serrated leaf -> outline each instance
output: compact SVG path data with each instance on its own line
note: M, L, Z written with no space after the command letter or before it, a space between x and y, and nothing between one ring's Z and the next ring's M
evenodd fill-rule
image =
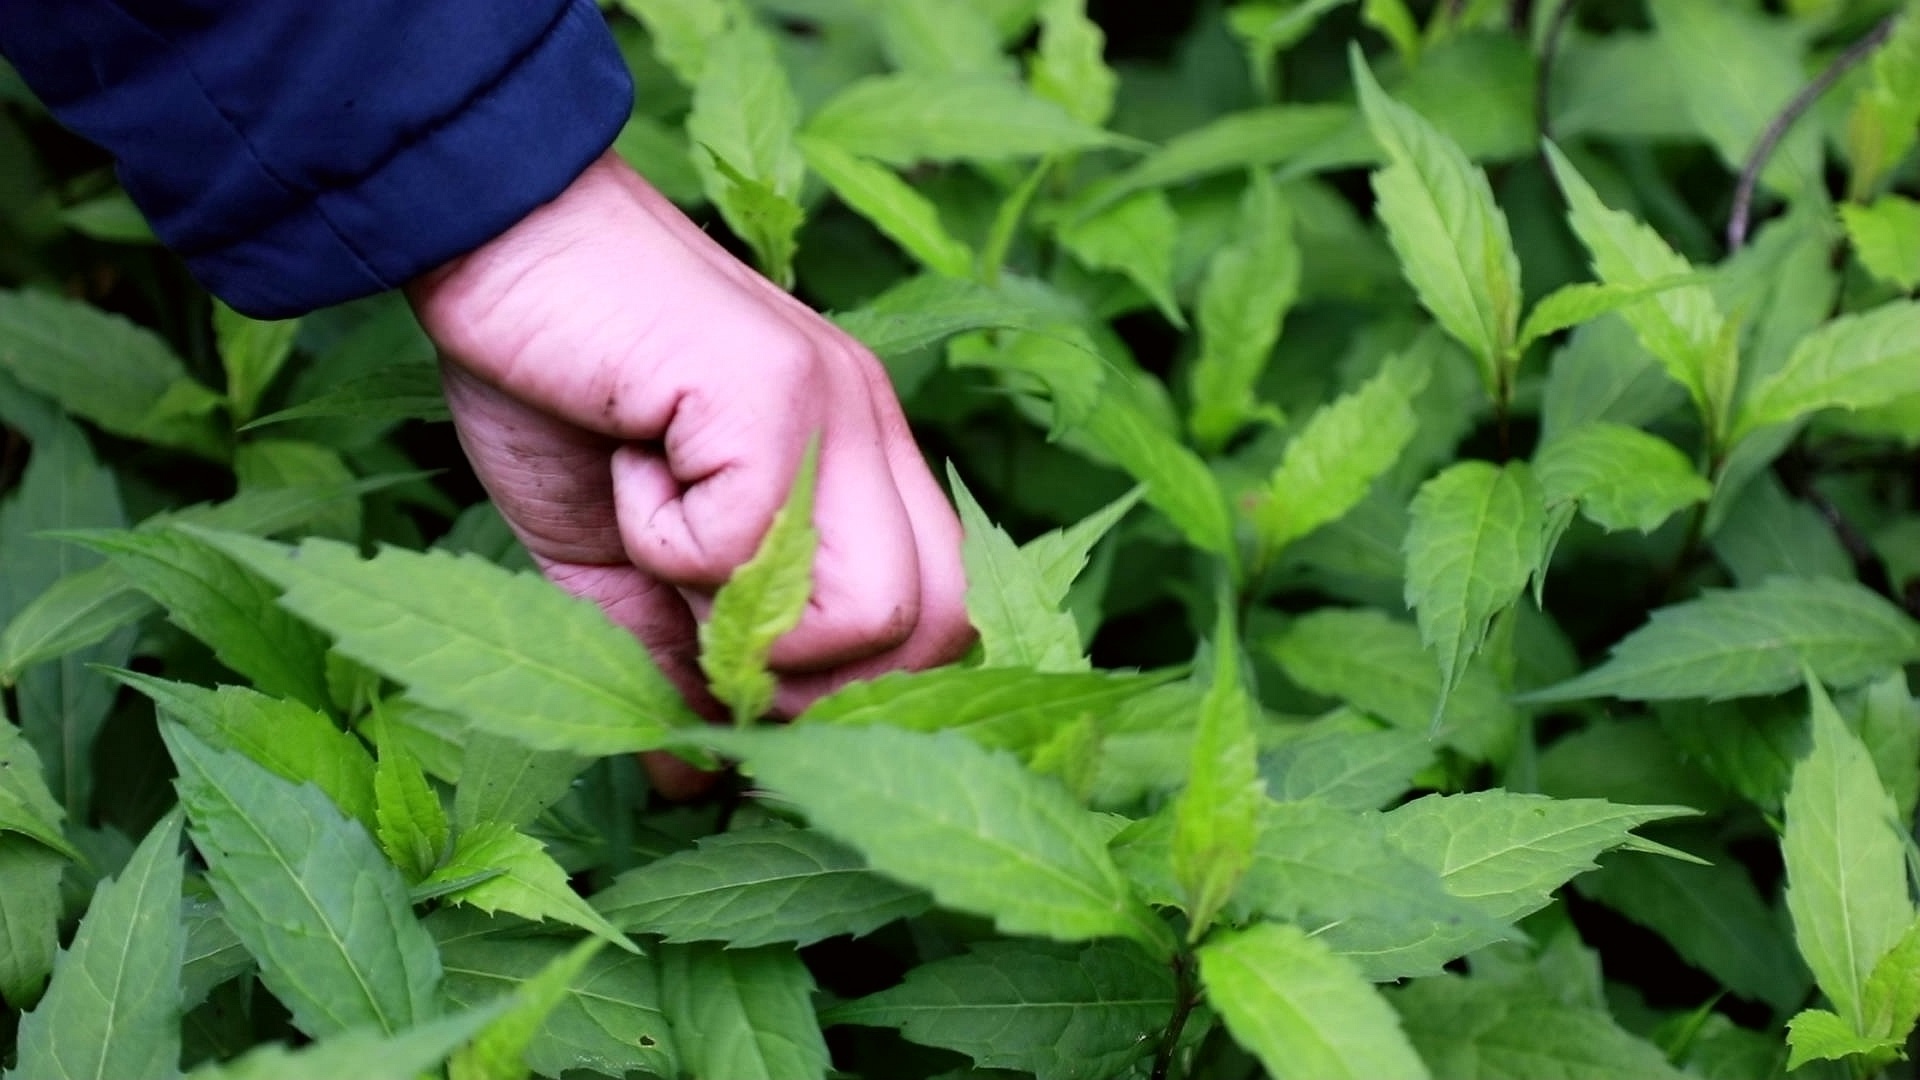
M216 344L227 379L227 399L235 422L242 423L250 419L264 392L291 354L300 328L299 319L266 321L251 319L216 301L212 312Z
M557 1076L578 1068L620 1077L636 1071L662 1077L681 1076L671 1034L661 1007L657 967L651 958L605 949L591 958L523 1054L528 1064L543 1076ZM511 993L564 956L576 943L562 938L486 933L492 922L480 922L476 933L441 934L442 929L469 925L481 917L461 911L440 913L428 921L440 939L446 969L445 998L467 1009Z
M801 111L772 34L752 19L735 18L727 29L705 41L705 57L693 86L692 107L686 119L686 132L697 149L692 158L704 181L706 192L733 230L753 247L763 272L783 287L792 285L791 257L802 216L797 201L806 166L794 139Z
M373 781L378 840L385 853L411 884L427 878L446 853L451 832L445 810L417 761L400 740L383 737Z
M1664 279L1635 283L1596 283L1580 282L1563 286L1539 300L1529 312L1520 330L1516 352L1522 352L1538 339L1593 320L1672 288L1706 283L1703 275L1687 274Z
M954 733L919 734L886 727L850 728L813 724L786 728L699 732L703 740L723 752L746 759L755 779L800 806L817 827L859 849L878 872L930 891L942 905L990 917L1003 932L1075 940L1106 936L1128 936L1157 951L1171 950L1171 932L1138 901L1106 849L1106 828L1055 784L1027 772L1009 755L990 752Z
M1377 809L1409 789L1415 776L1432 763L1438 750L1423 731L1384 728L1344 708L1309 725L1289 731L1285 740L1263 752L1260 769L1272 798L1281 801L1315 800L1340 809L1355 811Z
M1746 483L1738 498L1730 501L1708 541L1711 551L1732 576L1734 584L1743 587L1760 586L1773 577L1824 578L1847 582L1856 579L1852 562L1827 521L1812 505L1792 497L1772 472L1762 472Z
M1211 647L1214 670L1197 719L1189 757L1187 783L1173 803L1172 868L1182 891L1191 922L1189 941L1199 940L1246 874L1262 831L1260 818L1267 803L1264 781L1259 777L1254 723L1260 709L1244 683L1241 670L1243 660L1235 620L1239 614L1224 587L1217 601L1219 612Z
M1648 8L1664 53L1664 62L1673 72L1695 129L1715 148L1728 170L1741 169L1769 124L1806 81L1803 38L1796 29L1753 11L1677 0L1652 0ZM1820 181L1821 141L1813 126L1788 128L1760 176L1770 189L1791 196Z
M254 969L254 961L226 921L220 905L202 880L192 879L182 900L180 917L187 937L180 974L182 1010L190 1010L203 1002L216 987Z
M737 567L714 596L709 616L699 629L699 664L715 697L731 707L735 723L747 724L765 713L771 704L778 684L767 668L767 658L775 642L799 623L812 590L812 565L820 541L813 520L819 444L817 436L809 442L790 491L751 559Z
M98 887L71 945L56 959L52 981L36 1009L20 1019L17 1066L7 1073L8 1080L109 1080L120 1077L170 1077L179 1075L181 997L178 983L186 934L179 919L183 863L180 853L181 817L174 812L155 825L118 877Z
M989 75L901 73L863 78L848 85L818 109L807 125L806 134L834 143L850 153L904 167L920 162L997 161L1064 153L1113 145L1124 141L1074 118L1063 108L1010 81Z
M1668 441L1634 428L1603 422L1587 424L1547 444L1535 457L1534 468L1547 504L1577 503L1585 517L1610 532L1630 528L1649 534L1680 510L1708 499L1713 485L1697 473L1685 456Z
M39 756L24 736L0 712L0 833L10 832L33 840L60 854L78 861L81 857L64 836L62 825L66 813L48 789Z
M533 574L514 574L474 556L386 549L368 561L344 545L314 539L291 548L235 535L201 531L196 534L286 590L280 603L334 636L342 653L403 684L420 704L460 715L478 727L541 749L604 755L659 747L671 726L695 722L680 695L630 634L614 625L590 603L572 598ZM439 648L421 652L420 640L437 641Z
M1120 79L1103 59L1105 34L1085 12L1085 0L1050 0L1040 5L1040 29L1038 45L1029 64L1028 79L1036 95L1059 104L1075 119L1095 127L1105 123L1112 111Z
M1902 1038L1911 1034L1920 1015L1920 918L1916 918L1896 942L1876 963L1863 989L1862 998L1864 1029L1870 1034Z
M1819 985L1854 1032L1867 1032L1864 989L1875 966L1894 947L1916 915L1907 891L1902 830L1868 751L1837 713L1821 684L1810 674L1812 749L1796 767L1784 804L1786 823L1781 843L1787 874L1786 903L1800 950Z
M458 885L439 895L448 902L470 906L489 913L506 912L535 922L551 920L577 926L632 953L639 949L570 888L566 871L550 856L542 842L502 822L482 822L463 831L447 858L420 885L427 891L441 885ZM460 884L482 875L489 875L473 884Z
M1058 610L1058 600L1048 604L1048 588L1037 567L1025 558L1009 536L989 519L950 464L949 481L963 528L962 556L968 583L965 602L970 622L979 633L986 667L1016 667L1049 672L1074 672L1088 669L1076 622L1071 615Z
M1437 1076L1461 1080L1537 1080L1545 1076L1579 1077L1583 1080L1681 1080L1688 1075L1671 1066L1659 1048L1623 1030L1604 1010L1562 1001L1528 981L1516 985L1449 974L1416 981L1389 995L1411 1042Z
M1833 320L1801 339L1784 366L1757 385L1741 406L1736 432L1742 434L1831 408L1860 409L1920 392L1920 302L1902 299Z
M1868 205L1846 204L1839 209L1854 254L1869 273L1910 293L1920 286L1920 202L1890 193Z
M1408 1042L1392 1009L1352 966L1295 926L1264 922L1245 930L1216 934L1197 950L1201 979L1212 1007L1221 1015L1236 1041L1254 1054L1274 1080L1379 1080L1428 1077L1427 1069Z
M1116 386L1108 385L1078 432L1146 488L1145 500L1163 513L1194 546L1233 561L1237 550L1231 515L1221 485L1200 457L1153 423L1142 408L1126 398Z
M235 452L234 469L241 491L248 494L281 489L344 488L353 484L356 476L337 450L314 442L293 439L255 438L241 444ZM344 499L313 515L311 532L352 543L358 542L363 526L363 510L358 500Z
M661 999L678 1040L680 1054L689 1075L744 1080L825 1080L829 1056L810 999L815 986L811 975L791 948L726 949L713 945L663 945L660 950Z
M1798 685L1803 660L1823 681L1844 687L1860 684L1920 655L1920 628L1883 598L1853 583L1816 579L1775 578L1756 588L1708 591L1697 599L1655 610L1647 624L1613 647L1607 662L1578 677L1519 697L1525 703L1544 703L1610 696L1631 700L1662 700L1696 697L1715 699L1776 693Z
M251 420L238 430L245 432L297 420L346 417L369 421L395 421L406 420L443 421L451 418L435 365L422 363L400 363L343 381L297 404Z
M1241 201L1234 239L1210 258L1199 292L1197 315L1201 346L1191 374L1192 405L1189 425L1202 448L1218 451L1243 424L1258 418L1279 419L1279 409L1259 402L1254 394L1287 315L1299 295L1301 283L1301 252L1294 236L1293 212L1265 171L1253 173Z
M620 930L657 935L670 942L720 941L738 949L783 942L801 946L839 935L861 936L889 922L921 913L930 905L923 893L878 875L852 850L814 831L768 827L704 837L695 849L678 852L621 875L613 884L592 898L593 906Z
M489 1006L427 1021L401 1032L391 1033L375 1028L363 1028L337 1033L296 1049L280 1044L263 1044L231 1062L204 1065L187 1074L189 1080L339 1080L342 1076L362 1080L414 1080L432 1070L500 1013L499 1002Z
M901 985L834 1007L822 1014L822 1023L896 1028L910 1041L966 1054L980 1067L1030 1072L1039 1080L1072 1080L1077 1077L1121 1075L1128 1064L1144 1055L1167 1025L1177 1003L1170 971L1131 946L1107 942L1075 947L1024 941L982 942L965 953L914 967Z
M13 1009L25 1009L37 1000L53 965L59 941L59 921L62 914L61 879L68 858L36 841L0 834L0 999Z
M1001 52L998 28L981 5L947 3L942 0L897 0L875 9L879 42L896 70L937 75L978 73L1003 76L1011 73L1011 63Z
M929 270L953 278L967 278L972 271L975 256L969 246L954 238L941 220L936 204L887 167L865 161L829 141L803 137L798 144L809 167L833 189L834 194Z
M109 564L85 569L62 577L22 608L0 633L0 684L13 682L27 667L62 656L102 640L116 630L159 610L155 602L134 587L121 570Z
M527 825L568 793L579 774L591 763L588 757L559 751L529 751L513 739L486 731L469 732L462 751L454 801L454 823L460 830L489 821L516 827Z
M1090 269L1120 272L1141 289L1168 321L1183 329L1187 324L1174 295L1173 271L1174 253L1180 223L1168 198L1157 191L1142 192L1091 215L1065 220L1056 230L1061 246Z
M974 282L923 274L896 285L862 307L834 316L834 322L881 358L903 356L963 332L988 328L1042 330L1058 322L1058 314L1028 306L996 289Z
M176 721L211 747L237 752L291 784L312 783L343 813L366 827L371 834L375 829L375 761L356 737L339 729L329 718L300 703L273 698L243 687L227 686L213 690L122 670L114 674L120 681L152 699L159 713Z
M293 698L319 709L329 703L324 674L325 643L313 629L281 610L271 584L196 536L173 530L69 533L70 540L107 556L138 587L166 609L171 621L210 646L224 665L245 676L268 695Z
M1431 662L1415 627L1377 610L1322 608L1294 620L1284 633L1266 643L1266 649L1292 680L1311 691L1336 698L1405 730L1431 737L1481 760L1502 760L1513 743L1518 716L1486 663L1472 664L1443 701L1441 673ZM1437 731L1431 729L1436 710L1441 720Z
M1455 464L1421 486L1411 506L1411 523L1403 546L1406 554L1406 602L1414 609L1423 641L1435 653L1442 675L1441 695L1434 716L1442 718L1446 700L1487 638L1494 618L1519 598L1528 580L1541 570L1545 521L1542 492L1528 467L1516 462L1499 467L1483 462L1469 461Z
M1394 466L1420 426L1413 401L1426 385L1426 372L1392 362L1357 388L1312 413L1289 442L1280 463L1267 482L1254 516L1259 542L1270 559L1294 541L1347 514L1364 499L1376 480Z
M1786 1067L1793 1071L1810 1061L1858 1058L1864 1068L1875 1071L1897 1057L1904 1040L1883 1036L1867 1036L1856 1033L1838 1014L1822 1009L1807 1009L1794 1016L1787 1024L1787 1041L1791 1050Z
M1388 837L1405 853L1437 870L1450 894L1468 901L1491 918L1509 922L1546 906L1555 890L1575 875L1594 868L1597 855L1621 847L1646 849L1647 843L1631 833L1641 825L1695 812L1684 807L1624 806L1593 799L1558 800L1539 795L1496 790L1460 795L1429 795L1388 812L1383 819Z
M1541 443L1547 443L1590 422L1605 421L1641 428L1673 411L1687 397L1683 389L1668 376L1660 363L1641 345L1630 325L1618 317L1605 317L1577 328L1565 346L1553 354L1541 407Z
M456 1051L449 1062L448 1080L527 1080L530 1074L525 1056L550 1014L566 999L571 988L605 942L588 938L560 956L520 985L510 1006L487 1024L468 1045Z
M1082 718L1107 719L1129 701L1167 683L1175 673L1136 674L1102 671L1050 673L1011 668L944 667L923 672L892 672L870 681L856 682L814 703L795 723L851 725L881 724L916 731L954 730L986 748L1029 754L1059 729Z
M1731 402L1738 368L1729 368L1723 341L1727 326L1709 289L1698 285L1664 289L1645 301L1622 309L1619 313L1673 379L1686 389L1712 430L1719 431ZM1549 144L1546 152L1554 174L1569 204L1568 221L1590 255L1593 269L1602 283L1630 287L1646 286L1695 272L1691 264L1667 245L1657 232L1623 212L1609 209L1557 148Z
M161 729L180 775L177 785L190 822L190 835L208 866L208 880L223 904L228 924L259 962L261 982L291 1011L295 1025L316 1039L369 1026L393 1035L433 1016L441 968L435 944L412 915L404 883L363 828L344 817L316 788L286 782L242 755L215 749L184 728L169 724Z
M1354 47L1350 62L1368 127L1386 155L1387 166L1373 174L1376 208L1411 286L1442 327L1476 356L1483 382L1490 394L1503 384L1512 363L1521 302L1518 264L1505 215L1495 203L1484 174L1471 164L1459 147L1413 110L1387 97Z
M644 25L656 55L680 82L688 86L695 84L706 64L709 43L727 28L736 9L727 4L686 3L681 0L619 0L619 6Z
M1020 546L1021 555L1036 569L1046 600L1056 605L1064 602L1093 550L1144 495L1144 488L1137 487L1078 522L1037 536Z
M1113 178L1090 186L1077 209L1086 214L1143 189L1173 186L1223 172L1269 167L1319 146L1350 125L1355 117L1351 106L1324 104L1289 104L1229 113L1170 138L1165 144Z
M0 371L10 374L27 388L51 398L72 414L115 434L218 459L225 455L224 439L213 419L222 397L189 376L181 362L158 335L86 303L41 292L0 290Z

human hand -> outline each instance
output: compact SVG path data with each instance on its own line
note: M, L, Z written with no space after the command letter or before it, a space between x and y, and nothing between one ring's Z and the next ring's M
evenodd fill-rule
M501 513L551 581L593 602L639 639L699 712L721 717L697 667L696 616L705 617L714 592L755 550L789 489L810 438L821 436L815 520L820 536L812 596L798 626L774 646L769 664L781 680L774 711L787 716L849 680L899 668L924 668L957 659L973 638L964 611L959 524L916 448L884 369L850 337L726 253L639 176L610 154L598 160L566 191L493 241L408 285L407 294L422 325L441 350L444 386L463 448ZM654 761L656 781L674 779Z

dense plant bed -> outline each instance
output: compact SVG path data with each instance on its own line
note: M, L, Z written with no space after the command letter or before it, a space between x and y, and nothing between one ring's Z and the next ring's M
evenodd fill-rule
M1920 713L1905 674L1920 648L1920 173L1920 16L1883 1L1246 0L1225 7L1040 0L622 0L609 10L641 89L618 150L668 194L879 354L961 511L976 650L960 665L848 686L784 725L765 722L767 649L807 595L812 476L714 607L702 662L741 726L700 725L625 632L541 579L463 467L440 404L431 348L393 296L269 324L217 309L152 242L97 152L57 130L14 78L0 82L0 1002L0 1061L9 1077L567 1077L1148 1079L1904 1076L1920 996L1920 926L1914 902ZM651 793L633 752L663 750L739 771L691 803Z

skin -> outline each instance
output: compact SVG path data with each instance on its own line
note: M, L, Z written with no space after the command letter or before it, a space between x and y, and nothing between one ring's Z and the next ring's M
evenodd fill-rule
M799 625L774 646L770 665L780 681L774 711L789 717L850 680L951 662L970 646L957 519L914 442L884 369L864 347L728 254L619 159L608 153L590 166L566 191L494 240L409 284L406 296L441 354L443 383L463 449L500 511L550 580L595 604L640 639L698 712L722 717L697 668L697 626L715 591L755 550L788 491L810 437L821 436L813 593ZM663 792L680 797L698 791L704 781L676 760L654 754L647 765Z

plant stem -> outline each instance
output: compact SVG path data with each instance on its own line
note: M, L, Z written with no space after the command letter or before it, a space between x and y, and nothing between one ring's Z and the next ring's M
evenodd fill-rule
M1156 1052L1150 1080L1170 1080L1175 1056L1186 1025L1199 1000L1199 991L1194 981L1193 960L1191 954L1181 953L1173 957L1172 968L1176 983L1176 1006L1168 1027Z
M1804 448L1794 447L1775 461L1774 471L1789 494L1805 501L1821 515L1848 556L1860 583L1899 605L1903 599L1895 590L1887 566L1874 549L1870 540L1816 484L1817 470Z
M1890 37L1898 16L1888 16L1837 56L1793 97L1769 123L1743 165L1736 188L1726 234L1728 251L1739 251L1746 243L1755 192L1764 168L1792 127L1835 82L1870 55Z

